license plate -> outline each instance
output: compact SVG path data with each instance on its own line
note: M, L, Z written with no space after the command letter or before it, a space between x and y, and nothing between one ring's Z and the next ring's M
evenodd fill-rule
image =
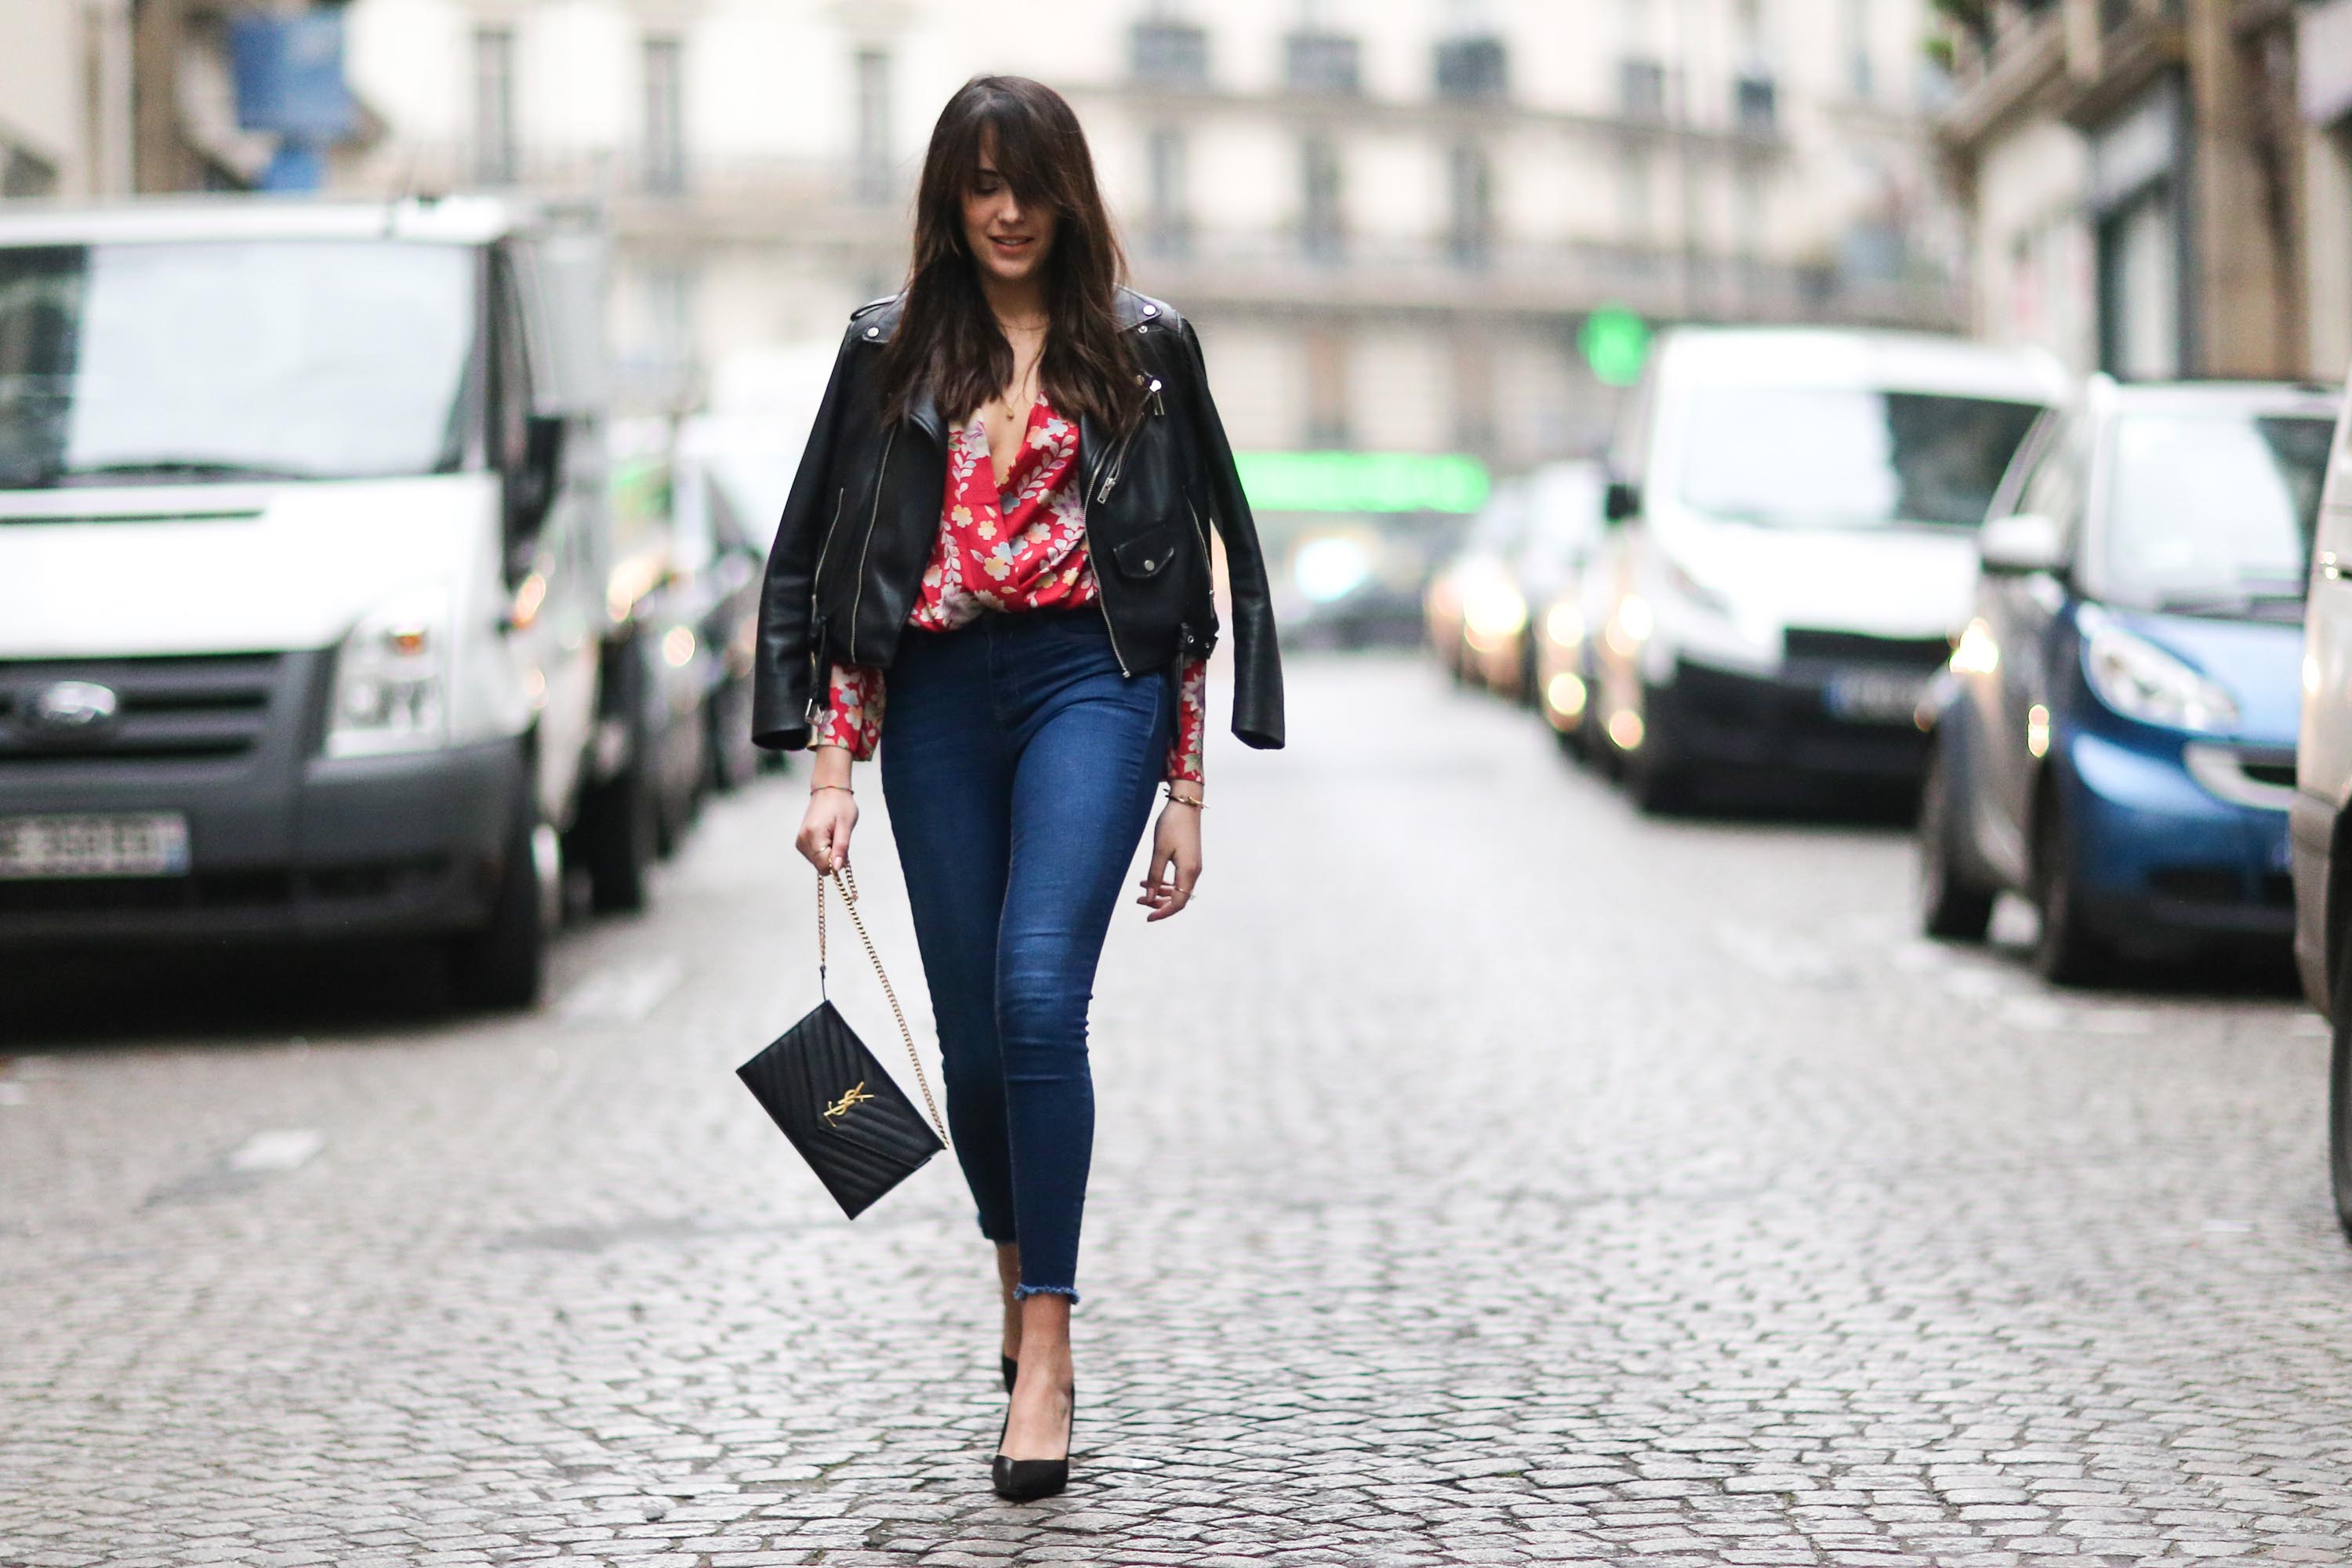
M1929 685L1927 678L1899 672L1859 672L1832 677L1824 689L1824 705L1831 714L1850 721L1874 723L1910 723Z
M185 816L175 813L0 816L0 880L184 875L190 868L189 838Z

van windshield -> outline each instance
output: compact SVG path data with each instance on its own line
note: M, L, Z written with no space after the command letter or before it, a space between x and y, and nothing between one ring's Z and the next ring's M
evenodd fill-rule
M1717 385L1694 388L1686 406L1680 494L1687 505L1709 514L1769 524L1843 528L1897 524L1980 525L2004 469L2042 407L2027 402L1851 387Z
M465 247L367 241L246 240L0 249L0 489L25 489L248 478L342 479L452 471L463 462L475 319L472 256Z
M2333 437L2333 419L2318 416L2258 415L2250 410L2126 413L2115 422L2109 487L2097 551L2101 588L2111 599L2150 606L2223 609L2253 598L2303 599L2311 544Z

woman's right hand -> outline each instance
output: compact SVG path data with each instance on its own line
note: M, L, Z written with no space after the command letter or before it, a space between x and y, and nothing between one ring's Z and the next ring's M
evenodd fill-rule
M821 874L848 864L849 844L859 814L850 784L851 758L845 748L824 745L815 749L810 797L794 846Z

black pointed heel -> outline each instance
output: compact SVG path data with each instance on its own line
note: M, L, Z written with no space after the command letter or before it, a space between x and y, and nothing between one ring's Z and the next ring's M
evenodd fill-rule
M1009 1394L1013 1392L1017 1378L1018 1363L1016 1359L1011 1356L1001 1356L1001 1367L1005 1393Z
M1076 1401L1074 1386L1069 1396L1070 1405L1066 1435L1066 1454L1061 1459L1013 1459L1000 1452L994 1458L992 1468L992 1485L998 1497L1012 1502L1028 1502L1064 1492L1070 1474L1069 1448L1074 1440Z

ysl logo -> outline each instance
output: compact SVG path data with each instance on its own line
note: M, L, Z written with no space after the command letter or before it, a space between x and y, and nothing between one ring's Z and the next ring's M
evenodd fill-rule
M829 1106L823 1113L823 1119L829 1124L837 1125L842 1118L855 1106L870 1101L874 1098L866 1091L863 1080L844 1094L839 1100Z

